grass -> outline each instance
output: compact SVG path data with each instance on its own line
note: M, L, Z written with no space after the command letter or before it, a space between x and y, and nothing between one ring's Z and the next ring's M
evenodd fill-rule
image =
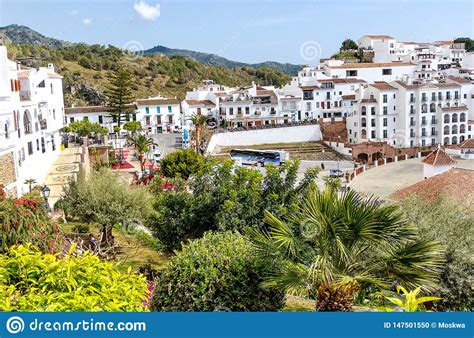
M137 271L139 267L145 264L151 264L155 269L159 270L165 267L169 258L169 256L159 251L160 245L153 237L141 231L132 232L128 232L124 229L120 227L114 227L113 234L116 242L122 249L118 256L117 260L121 263L121 267L126 270L130 267ZM79 225L83 225L83 223L77 222L68 222L60 225L66 235L73 233L73 229ZM98 239L100 231L98 226L94 225L89 225L88 233L93 233Z
M316 305L314 300L311 300L298 297L289 295L287 295L286 300L285 307L283 308L283 312L313 312L315 311L315 307Z

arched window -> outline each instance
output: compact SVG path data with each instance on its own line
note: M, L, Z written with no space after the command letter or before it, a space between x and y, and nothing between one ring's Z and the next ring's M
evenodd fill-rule
M460 137L460 143L465 141L465 137L466 136L462 135Z
M457 134L458 130L458 129L457 125L453 125L451 129L451 133L453 134Z
M450 123L450 119L449 114L445 114L444 117L444 123Z
M26 109L23 115L23 119L24 133L26 134L30 134L33 132L32 127L31 115L29 111L27 110Z
M461 113L460 116L460 122L465 122L466 120L466 114L465 113Z
M444 129L444 133L445 135L449 135L450 134L450 130L449 126L445 126Z
M455 113L452 115L451 122L455 123L458 122L458 115Z
M366 118L362 118L361 121L361 125L362 127L366 127Z
M443 141L444 145L448 145L449 143L449 139L450 141L449 137L445 137L444 139L444 143Z
M422 112L423 113L427 113L427 105L426 104L422 104L421 108Z
M362 129L361 132L361 137L364 139L368 138L367 137L367 133L365 129Z
M433 113L436 111L436 105L435 103L431 103L430 106L430 112Z
M452 139L452 144L457 144L458 143L458 139L457 136L453 136Z
M460 133L465 133L466 131L466 129L465 124L461 124L459 130Z
M361 109L361 115L366 115L366 110L367 110L366 106L362 106Z

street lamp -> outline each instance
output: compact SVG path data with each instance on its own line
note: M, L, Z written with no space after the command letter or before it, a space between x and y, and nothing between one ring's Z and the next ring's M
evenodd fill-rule
M47 210L49 211L49 208L48 199L50 195L51 189L46 185L44 185L41 190L42 195L45 200L45 205Z

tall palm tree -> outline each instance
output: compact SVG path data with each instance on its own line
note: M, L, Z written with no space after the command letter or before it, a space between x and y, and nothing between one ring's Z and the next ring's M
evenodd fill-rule
M144 135L141 134L130 137L128 140L129 145L134 147L136 152L138 153L138 157L140 164L142 173L144 171L145 161L146 161L145 154L145 153L149 151L151 146L156 145L154 146L158 145L153 141L153 139Z
M353 301L352 295L356 290L369 286L388 288L394 283L399 284L411 289L419 285L426 291L430 291L436 284L437 280L436 276L442 262L439 243L420 239L417 235L417 230L404 216L397 206L384 204L373 198L365 199L352 190L338 195L334 189L327 189L322 192L313 190L301 204L296 212L283 221L266 211L265 217L269 228L262 230L253 230L250 237L271 268L265 282L288 292L317 298L317 311L351 311Z
M29 192L31 193L32 189L32 185L37 183L38 182L34 179L30 178L31 179L25 179L24 184L28 184L29 188Z
M199 151L200 139L202 130L206 127L208 122L211 118L212 117L204 115L198 114L194 114L188 119L192 122L195 127L196 135L196 142L195 149L197 153Z

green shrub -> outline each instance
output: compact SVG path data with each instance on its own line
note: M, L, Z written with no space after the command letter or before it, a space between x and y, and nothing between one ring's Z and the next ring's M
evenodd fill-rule
M276 311L282 309L284 304L284 294L272 288L265 288L261 286L261 277L264 272L264 267L256 257L251 244L239 234L230 232L216 233L208 232L201 239L190 242L174 257L170 261L158 280L152 304L152 310L160 311Z
M7 253L0 255L0 311L52 311L56 312L79 311L147 311L141 303L147 300L148 292L146 281L144 277L132 273L130 268L127 274L120 272L115 263L101 261L97 256L87 253L79 257L68 255L61 259L58 255L43 254L29 244L11 247Z
M90 232L90 228L89 224L79 223L74 226L72 230L75 233L82 233L80 234L88 233Z
M439 199L433 202L428 202L415 196L405 200L401 204L409 219L418 226L421 236L439 241L444 248L444 258L445 262L439 275L439 286L434 293L443 299L435 303L437 311L472 311L474 307L474 290L472 280L474 273L474 263L472 257L472 249L474 245L473 227L474 221L474 212L450 201Z
M170 178L175 178L179 177L184 179L188 179L192 175L198 172L202 167L204 163L205 159L203 156L199 155L191 149L187 149L185 150L178 150L168 154L160 161L161 170L164 176Z
M44 252L54 252L60 241L61 236L57 225L52 223L49 219L44 204L44 199L35 191L17 199L11 199L9 198L0 200L0 252L5 251L10 246L27 242L32 243L38 247Z

